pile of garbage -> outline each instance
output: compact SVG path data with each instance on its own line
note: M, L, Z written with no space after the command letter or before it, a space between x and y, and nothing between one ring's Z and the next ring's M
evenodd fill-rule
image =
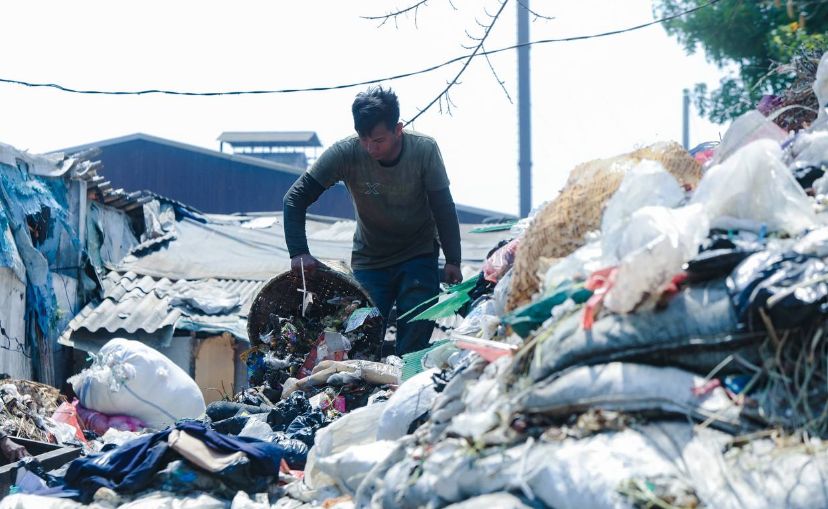
M421 372L405 381L388 400L353 411L318 432L301 481L287 487L288 496L311 503L335 496L349 497L356 507L609 507L828 507L824 478L828 462L828 183L828 124L823 111L809 128L788 134L756 110L736 120L709 158L664 157L676 147L662 144L646 148L653 156L630 155L584 164L556 199L513 228L514 239L492 253L477 280L450 291L421 316L432 318L466 308L469 314L445 341L422 355ZM813 87L821 105L828 103L828 80L820 77ZM823 57L817 76L828 78L828 57ZM484 286L485 295L468 295Z
M461 313L464 319L428 349L399 359L354 359L366 337L352 336L351 320L372 314L353 300L309 299L306 284L295 303L258 321L256 349L249 354L252 379L263 383L229 401L200 404L188 381L169 371L170 398L138 394L130 374L140 371L118 363L137 345L114 344L91 370L74 379L81 406L102 410L93 388L119 388L117 398L138 397L128 414L150 427L140 434L109 429L88 452L61 471L37 474L20 493L0 501L0 509L23 507L80 507L76 503L40 495L62 495L108 507L219 507L241 509L336 507L558 508L797 508L828 507L828 262L828 117L823 112L806 128L790 134L756 110L737 118L719 145L688 154L673 144L657 144L624 156L582 164L559 196L511 228L512 239L494 247L480 273L402 320L437 319ZM813 89L821 104L828 104L828 54L822 58ZM322 315L308 314L315 304Z
M58 425L50 419L61 402L59 391L53 387L28 380L0 379L0 401L2 405L2 413L0 413L0 431L5 435L46 442L55 442L54 433Z
M83 456L54 472L47 472L32 458L18 463L16 494L3 503L10 507L76 507L64 499L71 498L82 504L102 504L112 507L154 507L166 504L177 507L225 507L232 501L233 507L257 507L250 496L262 501L285 499L285 487L302 479L317 433L350 411L387 398L401 382L400 358L385 359L393 364L371 361L379 353L383 320L362 291L347 279L303 281L301 299L284 299L283 284L297 277L289 272L276 278L262 290L250 316L251 328L262 327L257 344L246 354L251 386L235 395L231 401L223 400L206 405L196 382L164 355L143 343L120 338L110 340L92 358L93 364L68 380L77 398L54 409L51 420L60 426L57 442L83 448Z

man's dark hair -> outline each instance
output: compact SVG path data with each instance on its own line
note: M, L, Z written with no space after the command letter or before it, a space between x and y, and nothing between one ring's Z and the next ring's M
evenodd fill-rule
M358 93L352 105L352 112L354 119L354 126L357 133L361 136L367 136L381 122L385 124L389 130L393 130L399 121L400 112L398 99L393 90L379 86L370 88L366 91Z

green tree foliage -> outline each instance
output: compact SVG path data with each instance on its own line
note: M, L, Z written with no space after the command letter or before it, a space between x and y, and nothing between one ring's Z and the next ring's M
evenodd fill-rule
M791 62L798 53L828 50L828 2L820 0L723 0L665 23L668 34L675 36L690 55L702 47L709 59L720 67L729 71L717 90L708 90L706 84L697 84L695 88L696 104L701 114L718 123L734 118L755 106L764 94L782 94L796 78ZM708 3L708 0L654 0L654 12L657 17L671 16Z

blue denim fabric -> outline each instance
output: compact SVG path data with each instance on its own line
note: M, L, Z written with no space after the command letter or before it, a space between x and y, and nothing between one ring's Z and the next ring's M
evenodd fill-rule
M368 293L382 314L387 323L392 307L396 301L397 316L401 316L423 302L439 293L439 273L437 256L434 254L417 257L389 267L378 269L360 269L354 271L354 276ZM413 315L403 319L398 319L397 326L396 352L398 356L427 348L434 328L434 321L408 321Z

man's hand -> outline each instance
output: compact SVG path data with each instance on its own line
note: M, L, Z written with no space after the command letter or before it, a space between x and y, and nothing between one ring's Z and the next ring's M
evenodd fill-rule
M309 254L304 254L293 257L291 260L291 270L297 274L301 274L303 267L307 275L312 275L322 264L318 260Z
M18 444L12 441L10 437L7 436L0 439L0 451L9 462L14 462L22 459L30 455L24 446Z
M451 284L456 284L462 282L463 278L459 265L449 264L445 264L444 271L444 279L446 283Z

